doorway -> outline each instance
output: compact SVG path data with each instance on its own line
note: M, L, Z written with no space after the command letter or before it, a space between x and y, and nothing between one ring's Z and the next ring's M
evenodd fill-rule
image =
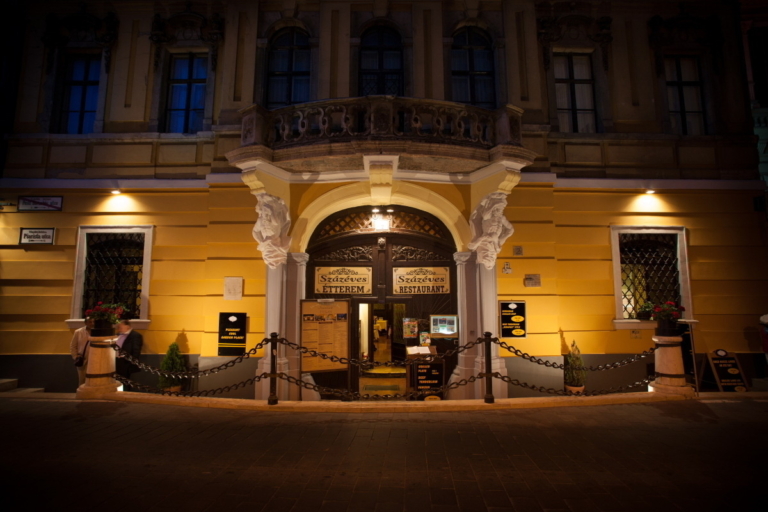
M419 344L418 334L411 329L404 333L404 321L418 322L419 330L428 329L430 315L457 314L455 245L447 228L435 216L404 206L386 205L353 208L336 213L318 225L308 243L307 286L305 295L307 299L351 300L349 354L356 359L378 362L402 360L406 358L406 347ZM405 371L402 367L379 367L361 372L357 366L352 365L348 370L311 373L314 380L319 386L348 389L365 394L393 394L406 392ZM443 350L453 347L451 340L442 340ZM345 276L354 276L354 286L346 285ZM455 360L447 364L446 375L453 370Z

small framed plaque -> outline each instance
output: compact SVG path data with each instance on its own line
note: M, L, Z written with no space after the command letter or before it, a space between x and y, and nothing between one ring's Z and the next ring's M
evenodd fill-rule
M62 211L63 200L63 196L20 196L18 198L17 211Z
M21 228L20 233L19 244L22 245L32 244L45 245L45 244L54 245L55 228Z

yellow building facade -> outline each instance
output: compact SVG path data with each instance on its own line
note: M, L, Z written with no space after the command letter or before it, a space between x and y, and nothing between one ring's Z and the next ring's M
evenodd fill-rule
M366 224L322 239L321 229L353 209L391 208L390 217L420 212L446 232L438 244L451 254L451 302L433 313L459 315L461 344L487 332L499 336L499 301L526 301L527 336L503 340L532 355L557 361L575 339L590 364L611 361L651 348L654 323L636 319L637 298L627 298L628 263L621 248L626 235L665 235L675 242L675 295L693 321L698 359L719 348L738 354L756 377L761 377L758 318L768 311L768 247L764 182L760 181L740 62L722 57L739 51L729 6L701 1L701 13L682 12L667 2L407 2L377 1L98 2L30 2L15 121L0 185L5 205L0 216L0 375L50 390L71 390L77 385L68 350L73 330L83 325L89 233L141 233L143 242L133 323L144 335L143 358L155 366L173 341L201 368L220 363L219 316L226 312L247 312L247 349L273 331L299 342L301 300L330 297L313 293L313 268L324 266L323 247L353 247L340 235L432 240L414 225L379 229ZM555 386L560 377L522 368L530 363L496 348L494 367L511 376L528 375L531 383ZM388 276L380 277L381 293L337 295L354 305L404 302L393 295ZM453 379L475 374L484 357L478 351L457 361ZM284 371L301 376L300 356L287 350L278 357ZM22 243L25 230L52 230L52 243ZM693 44L687 35L716 30L719 44ZM647 374L644 368L608 383L623 385ZM227 278L242 279L242 294L227 292ZM316 398L285 387L283 398ZM480 397L481 391L468 389L455 397ZM506 386L497 396L526 394ZM53 206L29 206L53 196ZM431 311L408 310L423 320ZM512 233L497 234L498 226L510 226Z

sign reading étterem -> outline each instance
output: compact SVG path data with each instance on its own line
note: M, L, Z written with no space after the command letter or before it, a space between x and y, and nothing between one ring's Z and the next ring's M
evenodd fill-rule
M315 270L315 293L322 294L361 294L370 295L372 292L372 267L317 267Z
M247 331L247 313L219 313L218 356L238 356L245 353L245 347Z

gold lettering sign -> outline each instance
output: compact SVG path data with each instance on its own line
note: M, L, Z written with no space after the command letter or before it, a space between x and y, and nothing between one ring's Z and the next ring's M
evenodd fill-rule
M450 276L448 267L394 267L393 294L411 295L430 294L445 294L450 293Z
M372 292L372 267L317 267L315 271L315 293L324 294L348 294L359 295L363 294L370 295Z

